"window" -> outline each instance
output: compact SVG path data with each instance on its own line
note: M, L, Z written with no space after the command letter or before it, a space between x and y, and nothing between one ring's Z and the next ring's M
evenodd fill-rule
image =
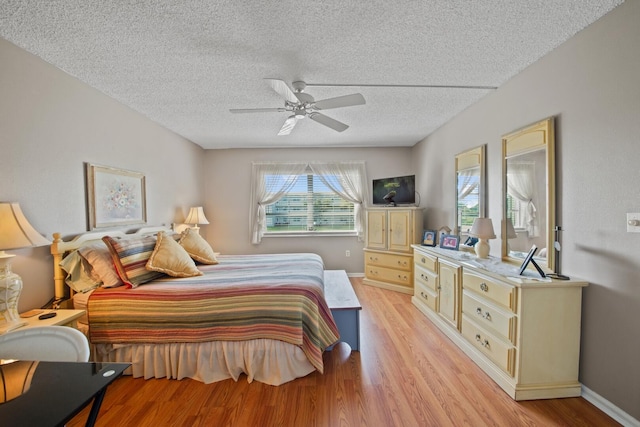
M458 175L457 190L458 208L457 212L459 217L457 222L460 226L461 232L468 232L471 228L475 219L479 217L480 195L480 179L479 168L468 171L459 171Z
M266 217L267 234L281 232L300 232L355 231L354 203L345 200L323 183L319 176L310 173L297 176L291 189L278 201L265 207ZM287 178L279 175L268 175L264 178L270 181L283 181ZM274 183L267 183L268 187Z
M308 163L271 163L254 163L252 167L251 218L252 243L259 244L265 234L303 234L314 233L328 235L338 233L354 233L362 240L364 235L364 213L362 208L367 196L365 167L364 162Z

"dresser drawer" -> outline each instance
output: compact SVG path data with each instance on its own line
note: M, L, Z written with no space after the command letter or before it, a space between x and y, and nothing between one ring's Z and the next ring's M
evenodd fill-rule
M516 343L516 326L517 318L512 312L498 308L498 307L486 302L486 300L466 290L463 290L462 312L470 318L473 318L476 323L489 330L493 330L497 335L514 344Z
M414 263L434 273L437 273L437 258L433 256L428 255L415 251L414 254Z
M365 252L365 264L404 270L407 271L411 271L412 261L411 256L407 256L375 252Z
M414 297L418 299L429 307L429 309L433 310L434 312L437 311L437 294L432 290L424 285L423 283L416 280L415 282Z
M406 271L376 266L374 265L367 265L365 268L365 274L366 278L384 282L389 282L413 288L413 280L411 271Z
M463 313L462 320L462 336L485 355L494 363L504 371L513 377L515 374L515 364L516 348L509 343L503 341L474 323L467 315Z
M500 283L486 277L465 271L463 274L463 288L474 292L489 300L507 308L515 313L516 310L516 289L515 287Z
M435 292L436 290L437 280L438 276L434 273L426 270L420 266L416 264L414 274L416 285L419 283Z

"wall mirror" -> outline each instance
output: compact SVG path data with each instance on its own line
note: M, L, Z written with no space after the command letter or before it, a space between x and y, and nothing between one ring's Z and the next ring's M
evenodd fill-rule
M485 145L483 145L456 155L455 159L456 181L456 205L455 207L456 227L453 233L462 235L467 234L476 218L485 216Z
M549 118L503 136L503 196L504 210L502 224L502 257L507 261L521 263L534 244L539 248L534 258L538 264L549 271L553 271L555 258L554 246L555 208L555 165L554 118Z

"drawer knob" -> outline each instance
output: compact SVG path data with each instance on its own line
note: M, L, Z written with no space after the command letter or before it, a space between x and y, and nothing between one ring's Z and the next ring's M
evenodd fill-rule
M483 310L479 307L477 307L476 312L477 315L481 316L485 319L487 320L491 320L491 316L489 312L488 311L483 314L482 311Z
M428 282L428 276L423 273L421 273L421 278L426 282Z
M482 340L480 334L476 334L475 338L478 343L484 347L488 349L490 348L490 344L488 340L486 339Z
M485 292L488 292L488 285L484 282L483 281L480 285L480 289Z
M428 300L428 295L426 294L422 291L421 290L421 295L423 298Z
M422 257L421 260L422 263L426 263L426 258L424 257Z

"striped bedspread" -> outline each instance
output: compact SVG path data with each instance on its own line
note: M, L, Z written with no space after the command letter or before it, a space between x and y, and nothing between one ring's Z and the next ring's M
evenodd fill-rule
M109 343L113 344L134 343L201 342L217 340L236 341L266 338L284 341L300 347L315 368L323 372L322 351L339 339L339 333L324 297L322 260L317 254L277 254L263 255L218 256L218 265L197 266L205 275L191 278L169 278L157 280L133 289L118 288L102 289L93 292L88 302L89 333L92 344Z

